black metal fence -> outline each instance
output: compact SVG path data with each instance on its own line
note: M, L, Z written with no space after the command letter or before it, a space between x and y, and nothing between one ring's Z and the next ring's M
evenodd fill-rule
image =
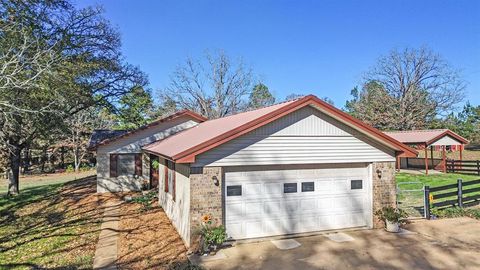
M447 172L453 173L470 174L480 175L480 160L447 160L446 163L447 168Z
M425 206L426 218L429 219L430 217L430 210L434 207L439 208L450 207L455 206L462 207L467 204L470 204L476 202L480 199L480 180L475 180L463 182L462 179L458 179L456 183L437 187L433 187L425 186Z

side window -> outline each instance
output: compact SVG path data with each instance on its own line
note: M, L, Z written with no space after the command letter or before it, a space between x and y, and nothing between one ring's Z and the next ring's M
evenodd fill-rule
M297 183L284 183L284 193L296 193L297 191Z
M242 196L242 186L240 185L234 185L230 186L227 186L227 196Z
M313 192L315 190L314 186L314 182L302 182L302 192Z
M351 188L352 190L357 189L363 189L363 180L351 180Z

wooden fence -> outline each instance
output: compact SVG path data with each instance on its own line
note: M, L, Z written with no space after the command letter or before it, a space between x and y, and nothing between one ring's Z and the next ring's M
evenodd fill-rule
M447 160L446 165L447 163L447 172L453 173L470 174L480 175L480 160Z
M430 208L435 207L442 208L455 206L462 207L466 204L470 204L475 202L480 199L480 180L475 180L463 182L461 179L457 179L457 183L437 187L433 187L425 186L425 206L426 218L429 219L430 217ZM468 187L465 190L464 187Z

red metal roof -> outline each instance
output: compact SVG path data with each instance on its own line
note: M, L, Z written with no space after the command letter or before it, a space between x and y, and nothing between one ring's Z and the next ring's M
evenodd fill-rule
M198 121L199 122L203 122L207 120L208 119L196 113L189 110L182 110L162 118L154 121L146 125L140 127L134 130L129 131L124 133L119 136L108 138L88 148L89 150L93 150L97 148L98 146L107 144L117 140L131 135L139 131L144 130L157 125L161 123L167 122L182 116L188 116L193 119Z
M342 111L312 95L259 109L204 122L196 126L178 133L164 140L153 143L142 148L148 152L155 153L179 163L194 163L196 154L197 155L240 136L259 127L267 124L287 114L309 105L313 106L327 113L341 121L345 122L366 133L401 153L411 157L416 157L418 153L413 149L384 134L380 131L354 118Z
M459 141L460 143L467 144L469 141L459 135L448 129L433 129L431 130L420 130L402 131L398 131L384 132L389 136L403 143L410 144L420 143L424 143L428 145L436 141L445 136L450 136Z

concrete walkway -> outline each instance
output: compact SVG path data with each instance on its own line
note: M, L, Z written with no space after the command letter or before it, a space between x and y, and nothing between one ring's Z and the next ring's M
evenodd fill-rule
M115 264L117 259L118 225L119 227L120 212L120 208L121 202L108 201L106 204L103 216L103 222L101 226L101 230L99 238L96 249L93 265L93 269L106 269L110 270L117 269Z

